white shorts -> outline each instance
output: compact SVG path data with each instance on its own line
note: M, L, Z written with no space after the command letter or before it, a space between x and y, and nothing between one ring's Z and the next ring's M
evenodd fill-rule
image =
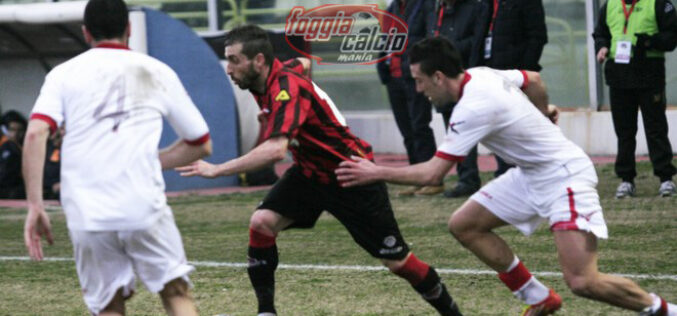
M531 235L543 220L548 219L552 231L567 230L576 230L590 232L599 238L608 239L608 233L596 189L597 179L594 168L590 167L580 172L561 179L557 183L539 184L538 195L528 188L528 180L520 168L512 168L498 178L492 181L475 193L471 198L482 205L499 218L517 228L525 235Z
M180 234L170 211L160 217L157 222L147 229L127 231L92 231L70 230L70 236L73 244L76 267L80 282L85 302L92 314L97 314L110 303L117 291L122 288L124 297L130 296L134 290L135 280L135 272L150 292L157 293L163 289L165 284L176 278L183 278L190 284L187 275L195 269L187 263Z

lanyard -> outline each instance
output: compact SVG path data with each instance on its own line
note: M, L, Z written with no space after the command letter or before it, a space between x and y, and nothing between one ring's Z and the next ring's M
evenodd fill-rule
M494 25L495 20L497 15L499 4L499 0L494 0L493 3L493 10L492 17L489 28L489 32L492 32ZM634 0L632 1L637 1L635 0ZM622 1L624 0L620 0Z
M439 34L442 23L444 12L444 4L441 0L439 10L438 19L435 31L434 36L438 36Z
M635 7L637 0L633 0L631 7L629 11L627 10L625 0L619 0L622 2L624 15L625 17L625 21L623 31L624 34L626 34L630 15L631 15Z

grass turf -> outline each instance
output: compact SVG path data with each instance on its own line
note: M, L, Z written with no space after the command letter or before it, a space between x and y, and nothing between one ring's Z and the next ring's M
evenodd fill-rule
M613 194L617 183L611 165L599 166L600 183L598 187L610 232L610 240L599 242L600 268L604 272L639 274L677 274L677 198L657 198L658 181L650 173L650 165L641 162L637 168L641 176L636 179L638 197L627 200L613 200ZM280 315L434 315L433 310L418 297L406 282L384 271L329 271L280 269L277 273L277 308ZM245 263L246 257L248 218L265 192L204 197L192 196L170 199L189 260ZM87 315L73 263L69 261L51 262L0 261L0 315ZM404 237L418 257L438 268L473 269L488 269L469 252L461 247L446 231L446 220L465 199L446 199L441 196L401 198L391 194L393 206ZM379 263L359 248L340 224L329 215L323 215L314 229L285 231L277 238L281 264L377 265ZM199 267L190 277L195 285L194 294L201 314L253 315L256 311L256 301L244 268L212 267ZM522 306L493 275L472 275L442 274L443 279L466 315L517 315ZM511 226L497 230L532 271L559 271L554 245L547 227L543 227L530 237L524 237ZM635 315L630 312L576 297L568 291L563 281L557 277L539 277L543 282L560 292L565 302L560 315ZM0 210L0 256L25 256L22 231L25 210ZM71 258L72 254L63 214L55 209L51 214L56 244L45 249L46 256ZM144 290L140 290L127 304L130 315L153 315L164 314L158 297ZM677 280L646 280L636 280L645 288L660 294L670 301L677 301ZM449 188L457 179L451 176L446 182ZM403 187L390 186L392 194ZM491 174L483 174L484 182L488 181Z

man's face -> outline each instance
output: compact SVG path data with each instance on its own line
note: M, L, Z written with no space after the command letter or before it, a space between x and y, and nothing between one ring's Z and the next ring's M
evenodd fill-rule
M21 123L19 122L9 122L7 126L7 128L6 135L8 140L10 140L14 141L18 143L22 143L25 132L26 127Z
M256 71L253 61L248 58L242 52L242 43L236 43L225 47L225 56L228 61L227 68L227 74L232 78L230 79L242 89L250 89L260 76L260 73Z
M416 84L416 91L424 94L435 107L442 107L452 102L452 95L444 86L441 79L437 73L434 73L431 77L422 72L419 63L410 65L411 74Z

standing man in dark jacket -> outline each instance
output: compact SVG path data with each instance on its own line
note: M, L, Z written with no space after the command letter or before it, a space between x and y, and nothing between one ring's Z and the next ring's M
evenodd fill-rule
M483 65L500 70L515 69L538 71L542 69L539 62L544 47L547 42L547 32L543 5L541 0L480 0L487 7L488 14L481 14L482 19L478 24L482 38L476 50L470 54L468 62L472 66ZM469 152L465 160L458 166L459 176L459 182L456 188L444 194L448 197L456 197L469 196L479 188L480 181L477 163L477 146ZM512 166L503 161L500 157L496 156L498 167L494 174L495 178L499 176Z
M438 0L435 6L435 10L428 13L428 37L441 36L451 41L461 54L463 66L466 69L481 65L481 50L485 29L480 21L488 21L490 12L489 5L481 0ZM476 149L474 151L475 159L457 164L457 169L459 176L458 185L453 189L445 192L445 196L454 197L468 195L478 190L481 185L476 159ZM450 104L442 108L435 107L442 114L445 129L449 122L454 104Z
M436 146L432 130L429 125L432 119L432 107L429 101L421 94L416 92L414 81L410 73L406 50L403 54L393 56L378 64L377 69L382 83L386 85L387 90L396 123L402 135L410 164L415 164L429 160L435 154ZM426 37L426 13L434 10L435 0L393 0L387 9L387 11L401 18L408 24L408 47ZM443 192L443 186L441 182L439 185L418 187L411 187L399 192L398 195L433 195Z
M675 185L672 178L677 171L672 163L672 147L668 138L668 125L666 115L665 78L666 74L664 52L674 50L677 45L677 15L673 4L668 0L610 0L600 8L598 22L593 34L597 59L600 63L605 61L605 78L609 89L612 118L616 135L618 139L618 150L615 165L615 173L623 180L616 190L616 198L633 197L635 192L634 179L636 175L635 156L638 109L641 108L647 142L654 173L660 180L659 194L663 197L675 195Z

